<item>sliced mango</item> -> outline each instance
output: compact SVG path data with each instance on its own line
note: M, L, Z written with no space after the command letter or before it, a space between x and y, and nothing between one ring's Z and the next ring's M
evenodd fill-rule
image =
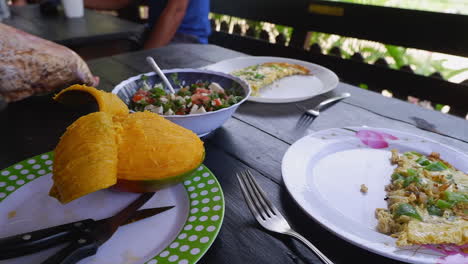
M137 112L130 115L120 123L122 127L122 133L119 133L118 152L118 178L129 180L153 180L170 178L194 169L198 167L203 160L204 154L203 142L191 131L177 125L156 114L149 112Z
M110 114L103 112L97 112L86 115L80 118L67 128L55 150L53 170L53 178L54 184L49 194L63 203L69 202L77 198L98 190L112 186L116 183L117 165L118 158L117 134Z
M83 85L74 85L62 91L53 98L57 101L68 104L77 104L94 99L98 104L100 112L90 114L80 118L69 127L60 140L55 150L53 174L54 184L49 194L61 202L66 203L92 192L112 186L119 182L115 189L134 191L150 191L148 185L152 188L164 187L181 181L202 163L205 154L203 143L195 133L165 119L157 114L149 112L140 112L129 114L127 106L114 94L108 93ZM140 186L146 186L143 190Z

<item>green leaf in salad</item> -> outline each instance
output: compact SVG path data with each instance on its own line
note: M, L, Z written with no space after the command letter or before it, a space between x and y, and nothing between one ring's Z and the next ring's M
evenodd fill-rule
M228 99L228 104L231 105L237 104L239 102L244 98L241 96L233 96L229 98Z
M218 93L211 93L209 96L211 100L213 100L221 97L219 95Z
M191 93L194 93L197 88L198 88L197 84L191 84L189 90Z
M171 78L174 84L178 86L182 85L181 84L181 82L178 78L178 73L173 73L172 75L171 73Z
M193 94L188 90L190 89L184 88L180 88L182 89L178 90L176 94L183 97L187 96L191 96Z
M395 212L395 215L398 216L404 215L409 216L418 220L422 221L422 218L413 206L407 203L401 203L397 208Z
M160 88L154 88L150 90L150 96L154 98L158 98L162 96L166 95L166 93L164 89Z
M140 79L143 81L148 81L149 77L148 79L148 76L147 76L143 74L144 75L141 75Z
M143 108L148 105L150 104L144 99L142 99L140 100L135 104L139 104L138 105L143 107Z
M172 101L169 101L161 106L163 106L163 110L165 114L168 110L169 112L169 109L172 109L174 105Z
M176 108L177 111L181 106L182 108L182 104L183 105L181 101L177 100L174 100L173 103Z
M439 161L436 161L424 167L424 169L428 170L429 171L442 171L448 169L448 167L443 163Z

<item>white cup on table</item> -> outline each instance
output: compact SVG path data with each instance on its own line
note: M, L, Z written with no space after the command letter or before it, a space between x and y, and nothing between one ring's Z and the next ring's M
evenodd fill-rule
M62 0L62 2L64 10L66 17L70 18L74 18L83 17L84 13L84 5L83 0Z
M2 19L5 19L10 17L10 14L9 7L6 0L0 0L0 21L2 21Z

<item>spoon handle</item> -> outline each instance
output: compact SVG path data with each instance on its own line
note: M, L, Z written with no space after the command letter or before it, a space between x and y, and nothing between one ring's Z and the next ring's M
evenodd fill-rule
M146 59L147 61L160 78L162 79L165 84L169 89L172 94L175 94L175 90L174 89L164 74L156 63L153 58L148 56Z

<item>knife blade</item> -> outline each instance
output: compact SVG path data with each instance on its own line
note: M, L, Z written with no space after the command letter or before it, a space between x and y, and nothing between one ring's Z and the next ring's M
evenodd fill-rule
M42 250L68 241L73 234L88 226L107 221L111 217L107 218L95 221L96 220L88 219L74 222L62 225L25 233L4 238L0 238L0 260L12 258L34 253ZM125 225L157 215L173 208L175 206L165 206L165 207L142 209L137 211L133 217L122 224Z
M126 222L133 217L138 209L154 196L155 192L149 192L140 195L140 196L116 214L102 222L98 223L93 222L88 228L75 233L69 238L70 242L69 245L62 249L58 252L41 263L42 264L74 264L83 259L96 254L99 247L111 238L115 232L116 232L120 225ZM83 222L84 227L88 225Z
M164 206L166 207L151 208L138 210L132 218L121 224L121 226L122 226L136 222L143 219L148 218L174 208L176 206ZM109 218L103 219L96 221L98 223L106 221L108 221L110 217Z

